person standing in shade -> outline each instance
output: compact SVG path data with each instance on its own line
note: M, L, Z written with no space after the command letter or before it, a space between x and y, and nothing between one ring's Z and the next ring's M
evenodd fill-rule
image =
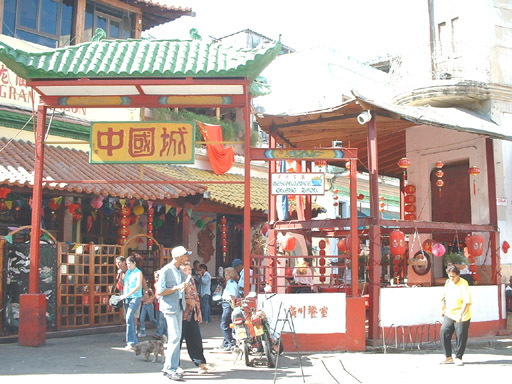
M239 295L243 297L244 295L244 268L242 260L237 258L233 260L232 265L232 266L236 271L239 275L238 285L239 289ZM256 289L255 284L253 284L253 274L252 269L249 269L250 277L249 282L250 280L251 285L250 286L250 291L255 291Z
M219 349L226 351L231 351L235 344L235 341L233 337L231 328L229 326L231 322L231 316L232 310L235 306L236 300L239 296L238 283L238 274L234 268L229 267L224 270L224 274L226 282L226 285L222 295L222 313L220 326L224 337L222 345Z
M157 329L153 337L155 340L160 340L164 334L167 335L167 325L164 314L160 310L160 298L155 292L155 308L157 315ZM154 272L154 287L156 292L158 287L160 274L160 270Z
M206 264L200 264L199 269L199 275L201 276L199 289L200 301L200 306L202 314L203 323L208 323L211 321L210 316L210 308L211 286L211 276L208 271Z
M183 312L186 306L185 299L185 290L189 283L183 272L180 270L180 266L188 261L191 252L181 245L172 249L172 261L162 268L158 287L156 292L160 297L160 309L164 315L167 323L168 339L164 365L162 371L165 376L172 380L179 381L183 380L182 374L177 371L179 367L180 359L180 345L182 333L182 324Z
M138 337L146 337L146 326L145 324L146 314L149 319L154 325L159 325L155 317L155 311L154 307L155 299L152 288L148 287L146 282L147 289L144 291L142 299L142 306L140 314L139 322L140 322Z
M129 256L126 261L127 269L124 279L124 284L123 295L120 296L120 299L125 301L125 305L127 309L126 314L126 349L132 349L138 342L136 331L135 316L136 311L140 308L142 296L142 282L143 278L142 273L136 266L136 261L134 256Z
M440 364L454 364L460 366L464 365L462 359L467 343L471 318L471 293L467 281L460 277L460 272L456 265L450 264L446 270L448 277L444 287L443 306L442 310L443 322L440 333L440 341L445 353L445 358ZM455 360L452 356L452 348L451 341L454 331L456 336L456 343Z

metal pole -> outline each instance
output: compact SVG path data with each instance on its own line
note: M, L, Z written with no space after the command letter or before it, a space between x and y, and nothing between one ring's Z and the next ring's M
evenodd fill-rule
M244 150L245 154L244 173L245 182L244 187L245 194L244 195L244 251L243 255L244 263L244 293L247 294L250 289L250 273L251 259L250 255L251 247L251 209L250 186L251 156L250 158L251 148L251 137L250 124L251 110L249 90L248 85L244 85L245 102L244 111L245 133L245 146Z

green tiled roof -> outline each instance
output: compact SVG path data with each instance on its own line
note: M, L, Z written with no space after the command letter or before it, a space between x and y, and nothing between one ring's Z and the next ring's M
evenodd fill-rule
M279 53L281 46L280 42L263 45L253 49L241 49L203 42L198 40L101 40L50 50L29 52L11 47L4 42L0 42L0 61L19 76L25 79L103 78L136 77L160 78L185 77L207 78L214 77L239 77L254 80L261 72Z

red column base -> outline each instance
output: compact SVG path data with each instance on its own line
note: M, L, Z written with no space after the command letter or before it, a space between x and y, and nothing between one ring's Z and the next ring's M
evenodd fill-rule
M46 340L46 298L44 294L24 294L20 296L20 304L19 323L18 344L21 346L30 346L35 347L43 345Z

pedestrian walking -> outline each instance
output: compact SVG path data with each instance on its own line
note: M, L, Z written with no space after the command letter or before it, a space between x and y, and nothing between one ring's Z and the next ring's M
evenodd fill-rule
M220 349L228 351L234 347L235 341L233 337L231 328L229 326L231 322L231 313L236 304L236 300L239 296L238 281L238 273L234 268L230 267L224 270L224 274L226 281L226 286L222 295L222 313L220 326L224 337L222 345Z
M210 308L211 286L211 276L207 268L207 264L200 264L199 269L199 273L201 277L200 282L199 290L200 302L200 308L201 310L203 323L208 323L211 321Z
M160 340L163 335L167 335L167 325L164 314L160 310L160 296L156 293L159 282L160 274L160 270L154 272L154 277L155 299L155 308L157 320L157 329L153 337L155 339Z
M185 300L185 288L188 286L190 279L188 281L184 274L180 269L181 264L188 262L191 252L181 245L172 249L172 261L162 268L161 272L160 281L158 285L157 293L160 297L160 309L164 315L167 323L168 339L165 360L162 372L171 380L179 381L183 380L182 374L177 371L180 363L180 344L182 333L182 325L183 311L186 305Z
M140 323L138 337L146 337L146 327L145 322L146 316L148 317L150 322L156 326L158 324L155 315L155 307L154 309L155 297L152 288L149 287L146 281L147 290L144 291L142 299L142 306L139 321Z
M440 340L445 353L445 359L440 363L445 364L454 364L459 366L463 365L462 359L467 343L471 318L471 293L467 281L460 277L460 272L456 265L450 264L446 270L448 277L444 287L443 306L442 310L443 322L441 329ZM451 341L454 331L456 336L456 341L455 360L452 356L452 348Z
M139 309L142 297L142 282L143 278L142 273L136 266L136 261L134 256L129 256L126 261L128 269L127 270L124 279L124 284L123 295L120 296L120 299L125 301L125 305L127 309L126 314L126 349L132 349L138 342L136 331L135 316L136 311Z

